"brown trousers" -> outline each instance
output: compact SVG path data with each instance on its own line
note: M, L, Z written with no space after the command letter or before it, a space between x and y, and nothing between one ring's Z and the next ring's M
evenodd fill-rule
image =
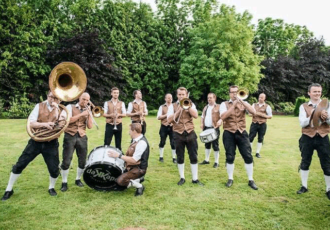
M132 180L137 179L145 175L146 173L146 169L140 169L139 167L136 167L132 168L128 171L119 176L116 180L117 184L121 186L126 186L126 188L129 184L131 179Z

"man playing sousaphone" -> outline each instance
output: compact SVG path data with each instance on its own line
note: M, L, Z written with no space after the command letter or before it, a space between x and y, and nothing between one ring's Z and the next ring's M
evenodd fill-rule
M209 164L209 160L211 149L211 143L213 148L214 154L215 162L213 166L215 168L219 167L219 142L220 132L219 128L222 124L222 120L220 118L220 105L216 103L216 95L213 93L209 93L208 96L208 105L205 106L202 113L201 120L201 124L200 128L204 131L208 129L215 129L216 135L217 133L217 137L214 141L206 143L205 144L205 160L201 163L200 164L202 165Z
M78 162L77 173L75 183L77 186L82 187L84 186L81 181L81 177L84 171L86 161L88 145L88 139L86 135L86 127L91 129L93 125L93 121L89 111L88 104L90 101L90 96L88 93L84 93L79 97L79 101L76 105L70 104L66 106L70 117L69 125L65 131L63 143L63 149L61 169L62 183L61 191L64 192L68 190L67 177L68 179L69 169L73 155L75 149L78 158ZM61 114L61 118L65 118L67 114L63 111Z
M148 165L149 153L149 146L148 142L146 138L142 133L142 128L140 123L132 123L130 125L129 134L132 140L132 142L127 150L126 155L122 155L114 150L108 150L108 156L114 158L120 158L125 161L125 169L124 173L119 176L116 180L117 184L122 187L135 187L136 189L135 196L139 196L142 195L145 188L141 183L144 181L144 176L146 173Z
M309 172L309 168L311 163L314 150L316 150L320 159L321 168L322 168L326 185L326 195L330 200L330 147L328 135L330 131L330 107L327 99L321 101L322 89L321 85L317 83L313 83L308 88L308 94L310 98L310 101L301 105L299 111L299 121L302 128L302 135L299 141L299 146L301 153L300 173L301 177L301 188L297 191L297 195L308 192L307 185Z
M10 198L14 193L13 186L16 181L28 164L32 161L41 153L47 166L50 175L49 177L50 181L48 191L51 196L56 196L57 194L54 188L57 179L59 174L59 163L58 138L53 139L49 141L36 141L31 138L28 143L18 160L16 164L12 168L12 170L6 190L2 200L6 200ZM48 91L47 100L43 102L39 103L35 106L28 119L29 124L31 128L35 129L52 130L58 120L59 116L59 111L58 104L60 103L59 99L54 96L52 92Z
M251 154L251 147L248 135L246 131L246 122L245 115L246 111L253 115L256 113L255 109L247 102L241 100L238 96L240 93L237 86L233 85L235 86L230 86L229 91L230 100L221 103L220 108L220 115L223 122L223 127L224 131L223 136L223 143L225 148L226 154L226 165L228 177L228 180L226 184L227 187L231 187L233 184L234 162L236 153L236 148L237 146L244 160L249 182L247 183L252 189L256 190L258 189L253 179L253 158Z
M122 132L122 118L126 116L125 102L119 100L119 90L116 86L111 89L111 96L112 96L111 100L104 103L104 112L103 116L106 117L106 125L104 141L104 145L108 145L109 146L111 144L113 135L115 136L115 147L121 150Z
M135 90L133 93L134 99L135 97L134 101L129 103L128 106L127 112L127 116L131 117L132 124L133 123L140 123L142 126L142 134L145 135L146 131L146 127L145 116L149 115L148 114L148 112L146 102L142 101L142 94L140 90Z

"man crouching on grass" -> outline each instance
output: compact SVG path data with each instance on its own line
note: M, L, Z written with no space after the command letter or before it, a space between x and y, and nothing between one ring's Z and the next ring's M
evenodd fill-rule
M108 156L115 158L120 158L125 161L125 172L116 179L116 183L120 186L126 187L128 188L132 186L136 188L135 196L139 196L142 195L145 188L141 183L145 180L141 177L145 176L148 165L149 151L149 145L147 140L143 134L141 134L142 130L142 127L140 123L132 123L130 126L129 133L132 139L132 142L127 151L126 155L122 155L117 152L113 150L108 150Z

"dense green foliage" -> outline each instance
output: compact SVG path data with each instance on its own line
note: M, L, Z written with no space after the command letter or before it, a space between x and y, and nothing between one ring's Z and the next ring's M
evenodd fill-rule
M299 109L301 105L302 104L309 101L309 98L307 98L303 96L302 96L300 97L299 97L296 99L294 111L294 116L299 116Z

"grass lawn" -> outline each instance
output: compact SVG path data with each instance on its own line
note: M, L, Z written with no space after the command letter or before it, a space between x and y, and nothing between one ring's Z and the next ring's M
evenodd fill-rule
M60 190L61 176L56 184L57 198L48 195L48 171L41 155L36 158L23 172L14 187L14 195L5 202L0 202L0 229L131 229L135 228L146 229L303 229L330 229L330 200L326 199L324 179L317 154L314 155L309 176L309 192L301 195L295 194L300 186L300 177L297 170L300 162L300 153L298 147L298 140L301 134L298 118L289 116L275 116L268 123L268 128L261 154L262 158L254 158L255 165L254 178L260 190L254 191L247 185L248 181L242 157L237 151L235 164L234 185L230 188L226 188L227 175L225 167L225 157L221 134L220 167L216 169L212 168L214 157L211 151L211 164L199 166L199 179L206 185L203 187L192 184L188 154L185 155L186 163L185 167L186 183L182 186L176 186L179 179L177 167L171 160L171 152L168 139L164 153L164 163L159 163L159 121L154 117L147 117L147 138L150 144L149 166L144 184L146 189L142 197L134 197L135 189L131 188L122 192L100 192L93 190L87 186L80 188L74 185L77 163L76 155L73 160L73 167L70 171L68 182L69 190L63 194ZM11 169L25 147L29 138L26 132L26 120L0 120L0 191L2 196L6 187ZM94 148L103 144L105 120L101 118L97 120L101 130L88 130L89 152ZM123 135L123 151L126 151L130 141L128 130L129 119L125 117ZM199 140L199 162L204 161L204 146ZM196 134L200 133L200 120L195 120ZM61 159L63 134L60 138L60 157ZM252 118L247 118L248 128ZM254 154L257 140L255 138Z

